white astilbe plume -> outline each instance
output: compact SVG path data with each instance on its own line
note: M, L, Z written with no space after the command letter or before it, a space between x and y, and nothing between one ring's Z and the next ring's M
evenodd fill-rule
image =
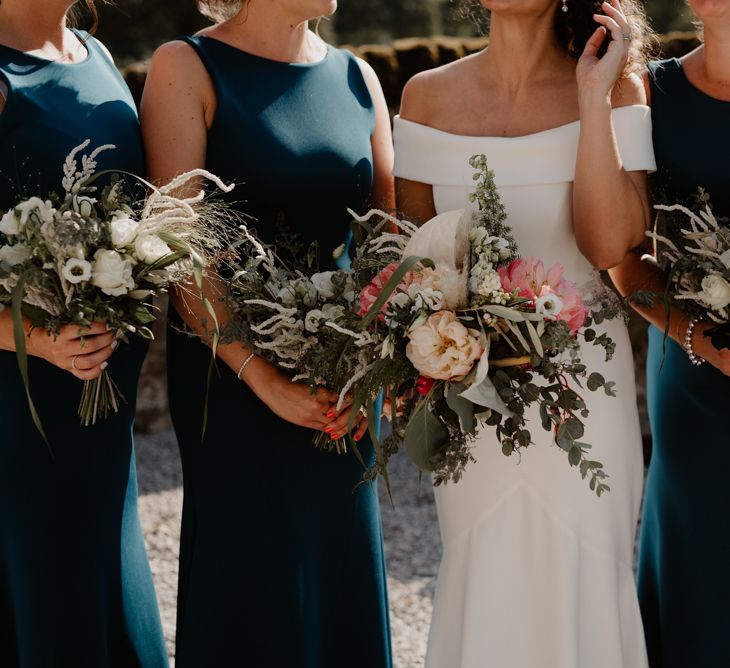
M66 194L77 192L80 187L95 173L97 165L96 157L101 153L108 150L113 150L117 146L110 144L104 145L97 147L90 155L82 155L81 160L81 168L79 172L76 156L82 151L89 146L92 140L88 139L72 150L65 160L63 167L64 177L62 181L62 186Z

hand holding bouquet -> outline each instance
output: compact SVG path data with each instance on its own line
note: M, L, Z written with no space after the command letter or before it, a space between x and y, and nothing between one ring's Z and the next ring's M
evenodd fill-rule
M96 173L98 155L114 146L102 146L87 154L82 154L89 144L88 140L71 152L64 163L63 195L52 194L46 199L31 197L4 214L0 220L0 308L12 307L15 344L26 390L29 386L24 320L56 337L71 325L81 333L98 333L100 323L119 340L126 341L129 334L151 339L150 323L155 320L151 299L175 285L181 285L192 273L200 283L204 267L224 246L224 237L217 210L200 207L205 193L186 198L174 197L173 192L195 179L208 178L225 192L231 189L202 169L181 176L162 189L150 187L150 195L141 203L134 203L125 191L123 180L116 174L102 191L94 184L103 173ZM79 409L80 421L86 426L118 409L121 397L106 369L100 377L85 382ZM29 400L37 427L43 431L29 392Z

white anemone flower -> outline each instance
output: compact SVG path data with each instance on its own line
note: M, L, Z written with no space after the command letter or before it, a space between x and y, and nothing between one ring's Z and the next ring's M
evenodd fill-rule
M77 284L89 281L92 276L92 267L91 263L83 259L71 258L65 264L62 271L63 276L70 284Z

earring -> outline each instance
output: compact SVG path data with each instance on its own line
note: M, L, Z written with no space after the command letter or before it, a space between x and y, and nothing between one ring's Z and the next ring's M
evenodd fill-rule
M567 0L562 0L562 8L561 8L563 13L567 13L569 10L568 3L567 5Z

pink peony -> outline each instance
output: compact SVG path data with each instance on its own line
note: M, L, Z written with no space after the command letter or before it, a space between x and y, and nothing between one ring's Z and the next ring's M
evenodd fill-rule
M554 294L559 298L562 307L556 318L568 323L574 336L583 326L588 315L588 309L583 303L581 294L575 285L564 277L564 267L558 263L546 271L543 262L531 257L514 259L508 266L499 267L498 271L503 289L510 294L514 294L534 302L538 299L549 294Z
M369 311L380 295L383 289L400 265L397 263L391 263L384 268L362 291L360 295L360 307L358 315L363 318ZM408 272L391 296L382 307L381 313L378 317L381 321L384 319L387 308L394 295L398 292L407 292L408 287L414 282L414 276L413 272Z

